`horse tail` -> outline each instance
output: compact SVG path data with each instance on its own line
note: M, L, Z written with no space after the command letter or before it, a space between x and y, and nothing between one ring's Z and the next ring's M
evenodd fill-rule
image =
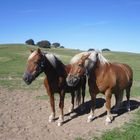
M129 102L130 96L130 92L133 82L133 72L130 78L130 80L126 89L126 97Z
M83 105L85 96L86 82L86 75L84 75L81 80L80 86L78 90L76 92L76 104L79 105L81 104L81 97L82 99L82 103Z
M131 67L128 66L129 74L129 80L127 88L126 86L126 91L127 105L127 110L130 111L130 93L133 82L133 69L132 71Z
M76 104L79 106L81 103L81 89L79 87L79 89L75 91L76 100Z

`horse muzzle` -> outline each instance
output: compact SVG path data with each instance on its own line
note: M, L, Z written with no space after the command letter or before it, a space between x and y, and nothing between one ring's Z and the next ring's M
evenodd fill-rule
M35 78L31 73L27 72L25 72L23 76L23 78L24 82L28 85L30 85Z
M70 85L72 87L73 85L73 87L77 86L80 80L80 78L76 76L68 76L66 79L66 81L69 87Z

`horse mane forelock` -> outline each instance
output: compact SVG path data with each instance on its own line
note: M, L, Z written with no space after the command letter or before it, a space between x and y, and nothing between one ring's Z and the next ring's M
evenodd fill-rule
M86 55L90 53L88 52L82 52L78 54L77 54L70 60L70 64L71 64L75 63L80 60L83 55Z
M35 50L34 52L33 52L29 55L28 60L33 58L37 53Z

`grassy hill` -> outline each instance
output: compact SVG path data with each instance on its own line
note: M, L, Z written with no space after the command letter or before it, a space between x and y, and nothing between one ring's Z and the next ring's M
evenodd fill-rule
M30 49L35 49L38 47L34 46L29 46L21 44L6 44L4 45L0 45L0 85L9 89L14 89L29 90L34 89L43 88L43 82L44 74L40 75L37 80L32 83L32 85L28 86L23 82L22 77L26 67L26 63L27 59L30 54ZM108 60L112 61L125 63L129 64L132 68L134 72L134 82L131 95L134 96L139 95L140 87L140 61L139 63L140 58L140 54L129 53L123 52L104 52L103 54ZM81 52L78 50L67 49L59 48L54 48L52 49L42 49L43 51L50 52L58 56L65 64L69 63L70 60L75 54Z
M43 83L44 74L41 74L38 79L33 82L30 86L28 86L23 82L22 77L26 67L26 62L28 57L30 53L29 49L35 49L38 47L29 46L21 44L12 44L8 45L4 44L6 45L0 45L0 87L2 87L6 88L10 90L17 90L15 89L23 90L42 90L43 93L44 91L44 87L42 83ZM134 74L134 80L132 89L131 96L140 96L139 92L140 90L140 54L129 53L123 52L104 52L103 54L106 58L112 62L119 62L126 63L132 67ZM140 109L135 116L135 121L133 121L133 123L124 126L123 132L118 129L105 133L104 135L99 138L94 138L92 139L101 140L113 140L117 139L124 140L138 140L140 136L139 130L140 128L140 121L139 117L140 113ZM56 49L41 49L44 51L53 53L57 55L65 64L69 63L70 60L75 54L81 52L77 50L67 49L58 48ZM78 138L76 139L82 140L82 138ZM88 93L88 88L87 91Z

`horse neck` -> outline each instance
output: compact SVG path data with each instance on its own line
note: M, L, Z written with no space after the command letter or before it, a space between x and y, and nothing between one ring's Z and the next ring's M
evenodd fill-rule
M99 61L98 60L95 68L95 75L97 76L103 74L103 75L107 73L110 63L102 63Z
M66 75L65 72L66 74L65 68L63 64L64 63L59 62L59 63L55 65L57 66L53 66L47 58L46 57L44 72L48 78L49 76L52 81L52 77L57 77L61 76L62 77L66 77Z

